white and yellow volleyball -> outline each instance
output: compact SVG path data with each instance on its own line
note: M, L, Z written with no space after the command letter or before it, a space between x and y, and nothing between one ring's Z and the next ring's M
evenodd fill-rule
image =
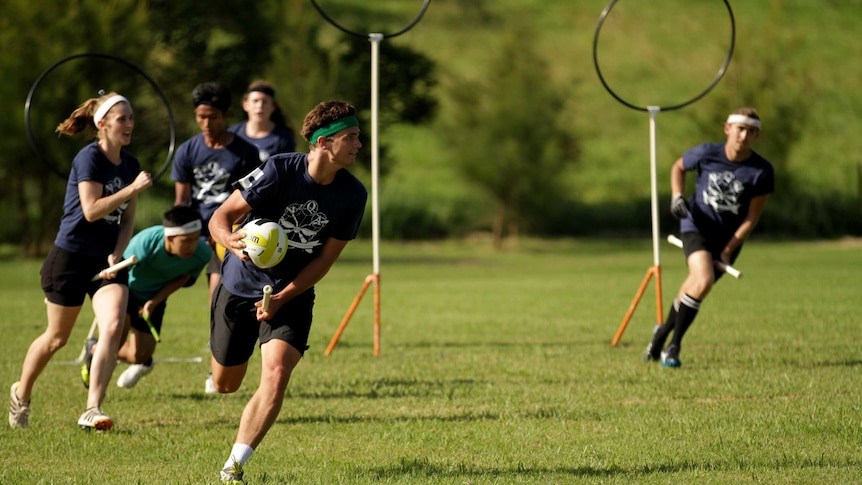
M282 261L288 249L288 241L284 230L277 222L256 219L245 224L241 229L244 234L243 242L247 245L243 251L250 259L255 266L264 269L274 267Z

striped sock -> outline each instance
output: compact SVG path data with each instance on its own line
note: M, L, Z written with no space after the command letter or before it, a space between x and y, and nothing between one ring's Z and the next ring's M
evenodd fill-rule
M679 302L676 298L672 303L672 305L665 322L656 329L652 341L652 347L656 355L663 348L667 338L671 331L674 330L677 318L679 307Z
M681 347L681 341L684 335L693 322L699 310L702 301L694 298L685 293L681 299L671 344Z

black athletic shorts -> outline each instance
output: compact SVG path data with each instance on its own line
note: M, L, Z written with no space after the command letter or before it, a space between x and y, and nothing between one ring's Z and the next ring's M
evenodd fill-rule
M114 279L109 280L99 279L93 283L91 279L107 266L107 258L95 257L69 252L54 245L44 261L40 272L41 276L41 286L48 301L55 304L68 307L74 307L83 305L86 295L92 297L100 287L112 284L128 285L128 269L120 270Z
M700 233L696 232L683 232L680 238L683 242L683 248L686 259L693 253L699 250L707 250L712 256L713 260L720 261L721 254L726 246L728 240L722 239L708 239ZM742 244L731 254L730 261L731 265L735 262L742 249ZM715 271L715 279L716 281L725 273L720 271Z
M211 311L210 347L213 356L220 365L227 366L235 366L247 362L253 354L255 345L258 340L263 344L273 339L283 340L303 354L308 348L307 342L312 321L312 313L315 297L313 288L293 299L281 307L271 320L260 322L256 319L256 310L254 303L260 299L239 297L230 293L222 284L215 289Z
M146 302L138 300L130 290L128 301L127 312L130 317L131 327L144 333L151 334L150 328L145 320L140 316L140 311ZM157 333L161 333L162 324L166 308L166 300L155 307L149 317L150 321L155 329Z

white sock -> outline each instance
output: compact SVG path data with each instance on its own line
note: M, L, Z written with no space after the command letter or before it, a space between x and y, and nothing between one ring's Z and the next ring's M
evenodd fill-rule
M226 462L223 469L227 470L231 468L234 462L238 462L244 466L254 451L253 448L245 444L235 443L232 448L231 454Z

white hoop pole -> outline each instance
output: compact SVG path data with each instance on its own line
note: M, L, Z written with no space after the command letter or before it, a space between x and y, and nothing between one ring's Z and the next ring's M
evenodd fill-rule
M648 111L650 115L650 163L651 195L652 236L653 240L653 247L654 267L660 267L659 242L659 218L658 205L657 182L656 125L656 117L661 108L657 106L649 106ZM658 290L660 295L661 289L659 286ZM661 284L657 281L657 285Z
M372 33L366 34L372 45L371 58L372 69L371 76L371 131L372 161L371 165L372 189L372 233L373 255L373 274L368 276L366 280L326 350L324 355L329 355L336 344L369 284L374 283L374 312L375 316L374 329L374 356L379 355L380 328L380 269L379 242L380 238L378 192L379 165L378 130L378 99L379 85L378 81L379 63L379 45L384 37L395 37L408 31L418 23L424 14L431 0L424 0L422 7L418 15L408 26L393 34ZM357 37L366 37L365 34L353 31L342 26L332 18L317 4L316 0L310 0L325 20L344 32Z
M372 232L373 254L373 274L380 275L379 235L380 230L378 196L379 153L378 134L378 112L379 102L378 97L379 85L378 81L379 65L379 45L385 35L379 33L371 33L368 38L371 44L371 135L372 203Z

